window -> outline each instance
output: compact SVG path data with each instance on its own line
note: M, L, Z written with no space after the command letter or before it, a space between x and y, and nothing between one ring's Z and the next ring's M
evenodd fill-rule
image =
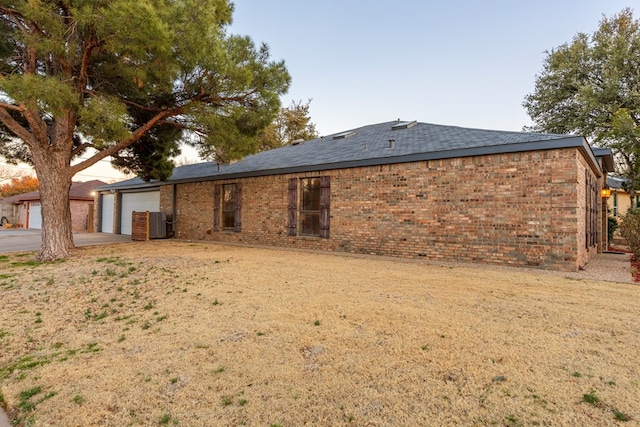
M235 183L233 184L217 184L214 188L214 210L213 227L214 231L229 230L237 232L241 231L241 183Z
M288 225L287 223L288 235L293 236L315 236L323 238L329 238L330 214L330 176L306 178L299 179L297 178L290 178L289 184Z
M225 184L223 186L222 211L222 225L223 229L233 229L235 222L236 200L236 184Z
M613 194L613 216L616 217L618 216L618 205L617 194L615 191Z
M314 236L320 236L320 178L307 178L301 180L301 204L300 211L301 235Z

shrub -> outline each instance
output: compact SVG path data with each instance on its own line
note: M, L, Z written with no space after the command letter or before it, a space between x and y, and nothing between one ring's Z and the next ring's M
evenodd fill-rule
M640 209L633 209L628 211L626 215L622 218L622 222L619 227L621 236L627 240L631 250L636 258L640 258Z
M618 220L614 217L608 217L608 241L612 243L614 236L614 234L618 227Z

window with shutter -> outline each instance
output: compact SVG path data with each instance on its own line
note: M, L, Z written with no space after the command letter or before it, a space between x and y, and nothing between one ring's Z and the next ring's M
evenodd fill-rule
M242 205L241 200L241 184L237 183L229 184L215 185L214 190L214 231L231 230L237 232L241 232L241 209Z
M289 236L297 236L297 188L298 178L290 178L288 188L288 215L287 228Z
M304 236L320 236L320 178L305 178L301 179L301 190L300 223L300 234Z
M320 221L319 225L320 233L320 237L325 238L329 238L330 220L330 176L325 176L320 179Z
M238 182L235 186L235 201L234 224L234 232L241 232L241 217L242 197L241 199L242 184Z
M330 234L330 176L321 177L301 178L302 179L292 178L289 180L288 191L288 207L287 230L289 236L312 236L324 238L329 238Z
M236 205L237 207L236 192L236 184L223 184L221 214L222 218L222 229L228 230L235 229Z
M220 231L220 211L221 189L222 186L219 184L214 185L214 195L213 218L213 231L217 232Z

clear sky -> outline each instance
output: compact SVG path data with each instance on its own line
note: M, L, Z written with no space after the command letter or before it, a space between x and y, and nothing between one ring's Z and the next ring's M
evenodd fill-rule
M536 74L541 71L545 52L570 41L578 32L593 33L604 15L611 16L626 7L634 8L635 18L640 17L640 1L600 0L546 0L528 1L506 0L398 0L392 1L336 0L309 1L301 0L235 0L234 21L228 33L250 36L255 42L269 45L273 59L284 59L293 79L289 93L282 98L283 106L288 106L294 100L311 100L310 116L322 136L370 124L399 119L476 128L518 131L531 123L522 105L525 95L532 92ZM106 160L97 166L77 175L76 180L101 179L107 181L121 176L110 168ZM184 155L192 158L196 154L189 149Z
M545 52L571 40L577 32L593 33L604 15L611 16L626 7L632 7L637 18L640 13L640 2L612 0L541 0L533 1L499 0L400 0L390 1L334 0L313 1L295 0L235 0L234 22L229 32L250 36L256 43L265 42L271 49L272 58L285 60L292 79L291 91L282 99L285 107L295 100L311 100L311 118L322 135L370 124L399 119L476 128L517 131L531 123L522 105L525 95L533 90L535 75L541 71Z

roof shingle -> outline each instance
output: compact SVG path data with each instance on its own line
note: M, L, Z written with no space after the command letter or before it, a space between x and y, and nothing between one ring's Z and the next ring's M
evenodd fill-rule
M397 121L370 125L284 147L250 155L237 163L222 165L211 162L188 165L176 168L167 183L244 177L365 166L457 157L571 147L582 147L595 165L599 169L592 151L583 137L568 135L474 129L417 122L415 125L394 129ZM150 187L158 186L159 182L145 182L138 178L101 187L99 190ZM333 139L333 136L345 134L345 138Z

